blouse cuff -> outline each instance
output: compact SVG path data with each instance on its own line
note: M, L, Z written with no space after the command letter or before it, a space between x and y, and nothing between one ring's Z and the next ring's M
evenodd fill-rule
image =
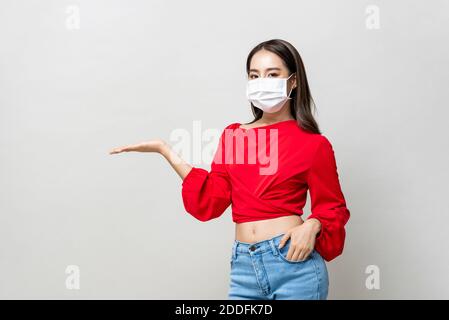
M208 175L208 171L204 169L196 167L192 167L192 168L189 172L184 178L182 182L182 186L185 190L186 189L194 191L197 191L201 189L202 183L198 183L198 181L203 181Z
M317 216L314 216L312 213L306 220L313 218L318 219L316 220L320 221L321 226L320 230L316 235L316 241L318 241L322 239L325 231L324 229L325 229L324 223L325 223L322 219Z

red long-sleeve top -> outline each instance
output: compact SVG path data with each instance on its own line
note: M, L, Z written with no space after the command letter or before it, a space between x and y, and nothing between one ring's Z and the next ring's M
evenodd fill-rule
M182 181L182 196L184 206L187 212L200 221L206 221L219 217L232 203L232 219L236 223L268 219L295 214L302 215L309 189L311 203L311 213L307 219L316 218L321 222L321 229L316 238L315 248L327 262L342 254L346 234L344 227L350 216L350 212L347 208L345 199L340 186L334 152L331 144L325 136L303 130L294 119L248 129L240 128L241 123L232 123L223 130L209 171L194 166Z

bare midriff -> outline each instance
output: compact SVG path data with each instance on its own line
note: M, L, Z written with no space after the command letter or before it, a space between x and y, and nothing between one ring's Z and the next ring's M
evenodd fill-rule
M235 230L235 239L239 241L249 243L253 243L269 239L286 232L290 229L296 226L300 225L304 222L302 218L296 214L285 216L276 218L240 223L236 223Z

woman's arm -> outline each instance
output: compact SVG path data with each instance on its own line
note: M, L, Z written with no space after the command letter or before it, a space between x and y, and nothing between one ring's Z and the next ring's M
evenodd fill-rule
M318 146L310 169L309 169L307 178L311 202L311 214L306 220L317 219L321 223L321 227L316 237L316 248L326 261L331 261L343 252L346 234L345 229L345 225L350 217L350 212L347 208L345 198L341 189L334 151L332 145L326 137L322 136Z
M231 185L230 180L224 165L220 159L224 150L223 137L223 132L220 137L219 147L215 154L212 162L210 171L198 167L194 167L187 163L175 152L171 149L170 145L160 139L156 139L113 149L110 154L133 151L142 152L156 152L161 154L170 164L182 179L182 197L185 210L198 220L203 221L207 221L221 216L226 209L231 203Z
M177 153L172 150L171 146L163 141L163 142L160 148L160 154L168 161L171 166L177 173L181 178L183 180L188 174L192 169L193 167L182 159Z

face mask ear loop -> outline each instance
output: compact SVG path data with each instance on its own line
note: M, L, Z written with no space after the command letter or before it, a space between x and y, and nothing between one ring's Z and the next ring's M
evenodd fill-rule
M293 84L292 86L289 93L287 97L287 99L292 99L290 96L291 93L293 89ZM293 73L286 79L288 80L294 73Z

